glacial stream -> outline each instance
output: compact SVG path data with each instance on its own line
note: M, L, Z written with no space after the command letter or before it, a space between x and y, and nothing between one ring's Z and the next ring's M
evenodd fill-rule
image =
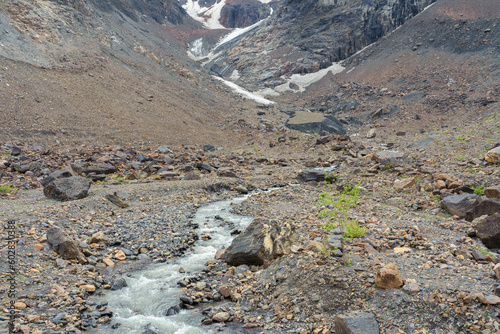
M177 314L169 316L162 315L168 308L174 305L178 305L181 292L177 282L187 275L192 274L205 268L205 263L209 260L213 260L216 252L220 248L229 246L233 238L229 233L235 229L243 230L251 222L253 218L230 213L231 203L240 204L251 195L246 195L241 197L215 202L199 208L191 222L199 225L198 233L211 236L211 240L197 240L193 251L173 262L153 265L147 269L133 274L131 278L126 278L128 286L118 291L108 291L103 299L109 302L107 308L114 312L111 324L121 323L120 327L113 329L106 325L97 332L105 334L129 333L134 334L150 333L179 334L191 334L212 333L216 331L201 326L202 314L198 311L183 310ZM233 223L234 227L220 226L223 221ZM186 274L178 273L181 267L185 269Z

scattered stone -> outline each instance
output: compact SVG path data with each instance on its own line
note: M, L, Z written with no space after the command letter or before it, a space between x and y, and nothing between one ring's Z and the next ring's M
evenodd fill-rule
M117 206L121 208L125 208L129 207L129 204L126 203L122 200L121 200L117 194L117 192L115 192L112 194L106 195L105 198L112 203Z
M174 152L169 148L170 147L166 145L162 145L157 148L157 152L158 152L162 154L171 154Z
M234 188L234 190L242 194L246 194L248 193L248 189L246 187L239 185Z
M383 151L379 151L377 152L373 155L373 159L378 163L384 166L389 166L394 167L394 166L402 164L406 159L406 157L404 153L396 151L384 150Z
M230 317L230 313L226 312L217 312L212 318L213 321L216 322L227 322Z
M96 287L94 285L90 284L87 284L79 286L84 290L88 292L94 292L96 291Z
M227 167L222 167L224 168L220 168L217 172L217 175L220 177L228 177L237 178L238 176L235 170L231 168Z
M122 250L118 250L114 255L114 256L117 260L122 261L126 260L126 256L124 252Z
M126 280L122 277L117 277L119 278L112 278L110 282L110 289L113 290L119 290L127 286L127 284Z
M106 266L112 268L114 267L114 263L111 259L107 258L104 258L102 261Z
M407 178L400 180L395 181L393 185L394 189L398 190L402 190L402 189L411 187L411 186L415 185L415 178L411 177L413 178Z
M166 316L171 316L179 313L181 310L180 306L176 305L169 307L164 313L163 315Z
M375 138L376 136L376 130L374 129L370 129L366 135L366 138L371 139L371 138Z
M441 207L451 214L463 218L466 216L466 213L479 203L481 200L479 196L475 194L464 194L462 195L453 195L444 197L441 201Z
M107 243L108 241L107 237L106 237L102 231L98 231L92 235L89 241L90 245L91 244L97 243L95 244L103 243Z
M386 289L399 288L403 285L403 281L399 272L395 264L391 263L384 267L379 269L375 277L375 283L379 289Z
M497 186L492 186L485 189L484 194L485 194L487 198L493 198L500 199L500 185L495 185Z
M233 241L230 247L226 249L225 256L225 260L228 264L233 265L247 264L250 265L262 265L265 260L270 260L289 252L290 248L297 238L295 227L291 223L272 221L257 218L239 235Z
M490 163L496 164L500 163L500 146L497 146L486 153L485 158L486 161Z
M379 334L379 328L378 323L374 314L372 313L352 313L344 315L339 315L335 317L335 334Z
M329 183L333 183L336 181L336 177L333 173L329 173L323 170L312 169L308 169L299 173L297 177L297 180L302 183L307 182L323 182L325 181Z
M18 301L14 303L14 308L18 310L23 310L27 308L27 304L21 301Z

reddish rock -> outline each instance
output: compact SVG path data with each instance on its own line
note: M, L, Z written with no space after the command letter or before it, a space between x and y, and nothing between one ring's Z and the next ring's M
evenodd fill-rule
M380 289L384 289L399 288L403 285L403 281L399 272L395 264L391 263L378 270L375 279L375 283Z

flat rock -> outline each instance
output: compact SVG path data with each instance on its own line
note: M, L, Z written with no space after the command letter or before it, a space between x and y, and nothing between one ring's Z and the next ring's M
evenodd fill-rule
M479 237L486 247L491 248L500 248L500 211L494 214L489 216L483 216L474 220L476 222L476 226L475 226L477 237Z
M298 237L295 231L295 226L289 223L274 221L270 221L257 218L239 235L233 241L230 247L227 248L225 254L225 260L228 264L237 266L242 264L255 265L263 265L265 260L271 260L289 252L292 245Z
M405 188L408 188L414 185L415 183L415 178L406 178L404 179L395 181L393 185L394 189L399 190L401 190Z
M335 317L335 334L379 334L379 328L378 323L374 314L372 313L352 313L344 315L339 315Z
M378 163L384 166L390 165L391 166L395 166L402 163L406 160L406 155L403 153L398 151L386 150L376 152L373 156L373 160L374 160Z
M460 218L464 218L466 215L466 213L479 203L481 200L479 196L475 194L464 194L462 195L453 195L444 197L441 202L441 207L451 214L459 216Z

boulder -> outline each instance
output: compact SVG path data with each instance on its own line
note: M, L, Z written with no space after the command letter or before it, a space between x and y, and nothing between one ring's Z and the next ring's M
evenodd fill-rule
M84 198L88 195L88 191L92 182L83 177L77 176L71 176L69 177L58 178L49 183L45 185L43 190L46 197L60 201L67 201L79 199Z
M400 180L396 180L393 185L394 189L397 190L401 190L405 188L408 188L414 185L415 185L415 178L411 177L413 178L407 178Z
M376 152L373 156L373 160L374 160L378 163L384 166L394 166L402 164L406 159L406 157L404 153L396 151L386 150Z
M492 198L488 198L483 200L466 213L465 218L468 221L472 221L476 218L480 217L484 215L492 215L500 211L500 199Z
M47 230L46 235L47 241L49 245L53 248L55 252L65 259L79 259L84 257L77 242L74 240L62 230L56 227L52 227Z
M309 133L317 133L319 134L324 132L337 134L344 135L346 131L341 122L336 118L332 115L327 115L327 114L303 111L299 111L295 112L291 112L291 118L288 119L285 124L288 128L299 131Z
M194 170L190 172L184 177L184 180L188 181L193 180L199 180L201 179L201 175L199 171L195 170Z
M379 328L378 323L374 314L372 313L352 313L344 315L339 315L335 317L335 334L379 334Z
M67 178L73 176L72 172L68 167L67 169L57 170L53 172L46 177L42 179L40 183L44 187L45 187L53 182L57 179L63 178Z
M485 246L489 248L500 248L500 212L498 212L489 216L483 216L474 220L476 224L475 228L477 237L479 237Z
M123 287L127 287L127 283L125 279L122 277L113 277L110 282L110 289L113 290L119 290L123 288Z
M485 158L486 161L492 163L496 164L500 163L500 146L497 146L486 153Z
M459 216L460 218L464 218L466 215L466 213L479 203L481 200L479 196L475 194L465 194L461 195L453 195L442 198L441 203L441 207L448 212L453 215Z
M325 181L329 183L334 183L337 179L336 175L331 172L326 171L317 169L308 169L303 171L298 174L297 179L300 183L309 182L323 182Z
M298 238L295 230L295 226L289 223L284 222L272 221L257 218L239 235L233 241L230 247L225 250L225 260L228 264L236 266L241 264L256 265L263 265L265 260L271 260L289 252L292 245Z
M375 283L379 289L387 289L398 288L403 285L403 281L396 265L391 263L384 267L379 269L375 277Z
M236 178L238 177L237 172L233 169L228 167L224 167L222 168L221 168L217 171L217 175L220 177L229 177Z
M485 189L484 194L485 194L487 198L495 198L500 199L500 185L495 185L497 186L492 186Z
M170 150L169 146L165 145L162 145L157 148L157 152L161 153L162 154L168 154L173 153L171 149Z

